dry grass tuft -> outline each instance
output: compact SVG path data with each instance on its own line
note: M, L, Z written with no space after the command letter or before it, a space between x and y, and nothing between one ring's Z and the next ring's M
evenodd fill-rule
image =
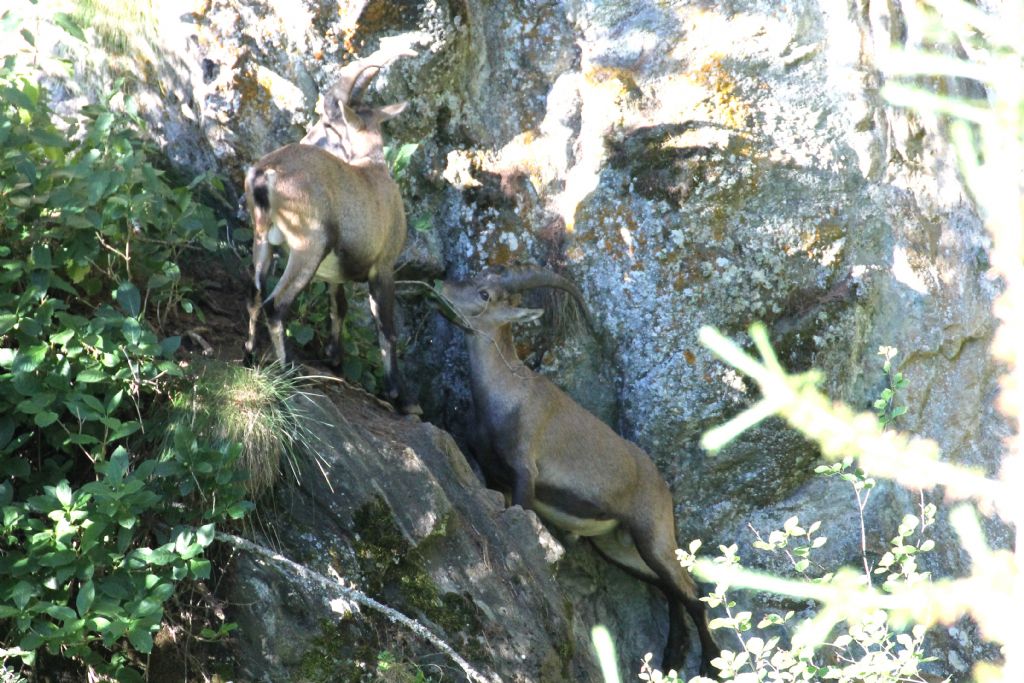
M247 490L255 499L272 488L280 477L282 457L294 476L298 477L297 457L299 446L309 441L308 431L304 426L305 415L299 406L304 395L302 379L294 370L286 370L277 363L258 368L248 368L232 363L206 362L197 369L191 391L183 393L174 399L173 421L178 425L187 426L196 438L217 447L236 443L242 445L238 465L248 473Z

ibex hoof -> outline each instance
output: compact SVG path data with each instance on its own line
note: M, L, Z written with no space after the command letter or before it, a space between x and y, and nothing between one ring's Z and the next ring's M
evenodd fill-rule
M324 361L327 365L340 374L343 369L343 352L341 346L330 341L324 350L325 357Z
M399 414L421 416L423 413L422 409L417 402L405 399L397 401L395 406Z

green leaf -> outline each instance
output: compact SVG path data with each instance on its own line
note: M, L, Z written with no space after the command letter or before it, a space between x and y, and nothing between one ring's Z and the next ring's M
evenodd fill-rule
M33 372L42 364L45 359L48 348L47 344L40 344L32 346L19 348L16 353L13 361L12 372L16 374Z
M146 597L141 600L133 611L136 618L150 618L162 612L162 601L154 597ZM165 585L171 587L170 583Z
M17 324L20 318L17 314L11 313L2 313L0 316L0 335L7 333L10 330Z
M77 554L72 550L60 550L54 552L43 554L39 559L39 564L45 567L52 567L54 568L66 566L75 561Z
M131 628L128 633L128 638L133 647L141 653L146 654L152 651L153 641L152 634L148 626L138 623Z
M45 428L56 422L59 416L56 412L45 410L35 414L34 419L34 423L41 428Z
M198 543L203 547L207 547L215 539L215 524L211 523L200 527L196 530L196 538Z
M112 431L108 438L109 442L117 441L125 438L137 432L142 426L140 422L136 421L131 421L122 423Z
M22 580L17 583L11 590L11 599L18 608L23 610L31 599L36 595L36 589L29 582Z
M48 269L52 267L52 257L50 249L48 245L36 243L32 246L31 255L31 264L37 268Z
M111 378L109 374L98 368L87 368L78 373L74 380L78 384L87 384L105 381L109 381Z
M189 570L194 579L204 580L210 578L211 568L211 564L209 560L205 559L194 559L189 561Z
M160 345L161 352L164 357L169 358L173 357L174 353L180 348L181 338L180 336L172 336L161 340Z
M119 406L123 398L124 394L124 390L119 390L110 397L103 409L107 415L114 413Z
M2 449L9 444L14 434L15 428L15 423L13 419L10 415L0 416L0 449Z
M50 335L50 340L51 344L56 344L64 346L75 336L76 330L72 328L66 328L68 329L61 330Z
M303 346L310 342L313 338L315 333L311 326L299 324L294 324L289 327L289 332L292 337L299 346Z
M162 603L169 599L174 592L176 586L170 582L164 581L151 588L151 598L158 602L156 611L162 610Z
M70 507L73 501L73 493L69 483L67 480L63 480L54 487L53 492L62 507L66 508Z
M63 621L71 621L76 619L78 615L75 611L65 605L58 605L51 605L45 609L45 613L53 618L62 620Z
M253 509L252 503L248 501L241 501L230 506L227 511L227 515L232 519L238 520L242 518Z
M44 644L44 637L35 631L30 631L19 641L18 646L20 649L28 651L34 651Z
M412 228L417 232L429 232L433 226L433 220L431 216L425 214L421 214L412 221Z
M90 205L98 203L102 198L110 185L112 178L112 174L108 171L101 171L91 175L87 180L87 187L88 193L87 200Z
M362 362L359 358L349 355L344 357L343 366L344 378L352 382L359 382L363 372L364 366Z
M126 341L133 345L138 345L143 337L143 330L139 320L133 317L125 318L122 327L122 332Z
M115 293L115 297L120 306L128 315L133 317L138 316L141 311L141 297L138 289L132 282L122 282L118 287Z
M31 110L35 108L31 100L20 90L8 86L0 87L0 99L13 104L18 107Z
M66 31L70 35L80 41L85 42L85 36L82 30L71 15L63 12L57 12L52 16L53 22Z

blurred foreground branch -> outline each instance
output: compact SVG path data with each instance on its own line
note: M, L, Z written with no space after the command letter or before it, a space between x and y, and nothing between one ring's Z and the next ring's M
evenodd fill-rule
M1002 645L1004 665L979 664L975 670L975 680L1024 682L1024 637L1014 608L1024 603L1024 467L1020 421L1024 397L1024 369L1020 352L1024 331L1024 205L1022 187L1024 165L1024 56L1019 35L1024 23L1024 2L1007 2L986 9L960 0L929 0L924 3L901 3L911 35L920 36L918 44L893 48L878 64L888 77L912 77L911 81L890 79L882 91L889 101L940 121L956 151L965 185L975 200L991 239L989 277L999 281L1001 290L992 307L998 323L992 346L993 357L1005 365L997 405L1013 429L1006 439L999 479L939 459L939 446L930 440L885 431L871 413L856 414L845 405L832 402L817 389L820 373L787 374L776 360L763 325L752 326L749 333L761 358L756 360L710 327L701 331L701 340L722 359L757 382L763 397L754 407L705 435L703 445L713 452L764 418L776 414L819 443L824 456L832 461L856 457L864 472L924 490L942 485L948 498L964 501L950 512L950 521L973 564L969 577L918 582L885 592L865 585L861 574L839 572L830 583L809 583L756 573L721 561L697 560L693 568L702 578L726 584L821 601L820 614L799 629L795 640L814 648L839 620L862 618L871 611L885 610L896 623L912 620L924 625L951 622L966 614L976 619L986 639ZM997 514L1016 529L1016 552L989 548L977 514ZM957 96L966 80L984 87L984 97Z

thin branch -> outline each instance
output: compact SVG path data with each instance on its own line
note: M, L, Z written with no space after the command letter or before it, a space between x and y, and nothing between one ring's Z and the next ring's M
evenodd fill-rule
M375 600L359 590L346 586L315 571L301 565L261 545L235 535L217 531L216 538L220 541L283 566L295 573L314 581L328 590L338 594L346 599L377 611L393 622L406 627L432 644L447 655L460 666L470 680L479 683L500 683L501 679L493 673L489 677L478 672L446 643L419 622Z

